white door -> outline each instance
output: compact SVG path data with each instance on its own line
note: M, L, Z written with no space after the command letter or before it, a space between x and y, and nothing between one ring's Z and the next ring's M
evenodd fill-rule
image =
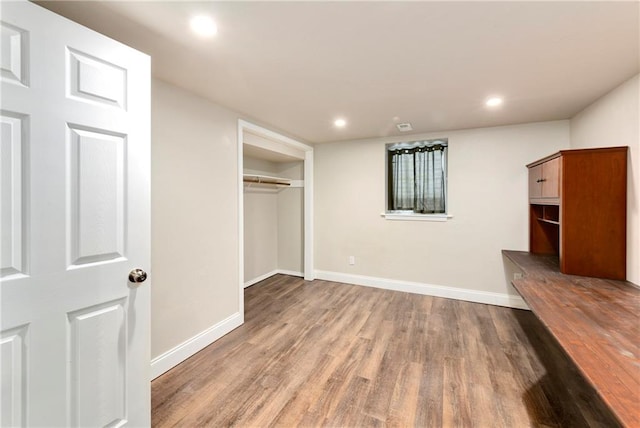
M1 37L1 276L0 292L1 426L149 426L150 420L149 345L149 281L133 285L127 278L133 268L149 269L150 262L150 134L150 58L29 2L0 2Z

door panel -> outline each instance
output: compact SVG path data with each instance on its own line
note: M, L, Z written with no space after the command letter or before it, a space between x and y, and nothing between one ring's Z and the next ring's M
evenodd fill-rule
M90 426L117 426L126 420L126 357L127 351L125 298L88 308L68 314L71 352L70 369L71 391L72 425L81 427ZM100 390L95 391L95 385L101 385Z
M124 247L124 235L126 202L124 198L125 194L124 160L126 135L110 135L109 131L92 129L82 129L74 125L69 125L70 157L68 161L69 169L68 174L69 180L67 192L71 195L68 211L70 215L69 224L71 255L69 261L73 267L88 263L110 260L125 256Z
M529 198L532 199L541 198L541 187L540 180L542 176L542 165L536 165L536 166L529 168L528 174L529 180Z
M27 78L28 72L27 61L28 57L27 52L27 43L26 36L28 32L25 30L7 23L1 21L0 26L0 39L2 55L0 67L2 80L21 85L27 85Z
M0 323L2 362L2 426L148 426L150 422L149 342L149 280L137 288L127 280L130 269L150 267L149 113L150 70L149 57L56 15L30 2L0 2L2 24L1 100L1 238L2 282L0 286Z
M68 49L69 72L68 76L69 80L70 95L76 99L99 103L123 109L126 108L126 69L79 51Z
M0 394L2 397L2 402L0 410L0 426L6 427L23 426L25 422L26 403L25 402L27 371L26 362L26 342L27 326L23 326L5 331L0 339L0 361L2 373L2 383Z
M560 158L558 157L545 162L542 166L543 168L543 176L544 180L542 183L542 197L547 198L559 198L559 180L560 162Z
M25 258L27 254L22 222L25 185L23 178L25 142L23 138L23 130L25 130L24 117L14 113L3 111L0 115L1 138L0 143L0 176L1 196L0 215L3 238L0 250L1 267L0 277L26 273L26 262Z

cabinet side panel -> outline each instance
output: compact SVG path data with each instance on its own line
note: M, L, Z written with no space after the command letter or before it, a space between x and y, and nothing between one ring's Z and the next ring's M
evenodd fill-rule
M626 279L626 149L602 152L592 150L563 153L562 170L562 197L561 222L562 226L560 266L562 273L614 279Z

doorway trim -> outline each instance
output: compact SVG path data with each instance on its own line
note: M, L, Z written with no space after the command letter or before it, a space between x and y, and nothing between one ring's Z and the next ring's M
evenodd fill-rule
M244 191L243 178L244 164L243 160L244 150L244 134L247 130L252 134L265 138L276 143L268 150L279 153L289 154L286 149L293 149L304 153L304 180L304 280L311 281L315 279L313 264L314 257L313 252L314 245L313 186L313 147L263 127L242 119L238 119L238 197L239 220L238 225L238 250L239 268L238 273L239 281L238 285L239 293L239 309L244 321ZM279 145L284 150L277 150Z

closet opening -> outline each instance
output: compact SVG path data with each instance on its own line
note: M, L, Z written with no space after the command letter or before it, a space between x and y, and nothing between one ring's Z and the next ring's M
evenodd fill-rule
M279 273L303 277L307 280L313 280L313 147L244 120L238 120L238 159L239 183L238 190L239 212L239 286L240 312L244 314L244 288Z

